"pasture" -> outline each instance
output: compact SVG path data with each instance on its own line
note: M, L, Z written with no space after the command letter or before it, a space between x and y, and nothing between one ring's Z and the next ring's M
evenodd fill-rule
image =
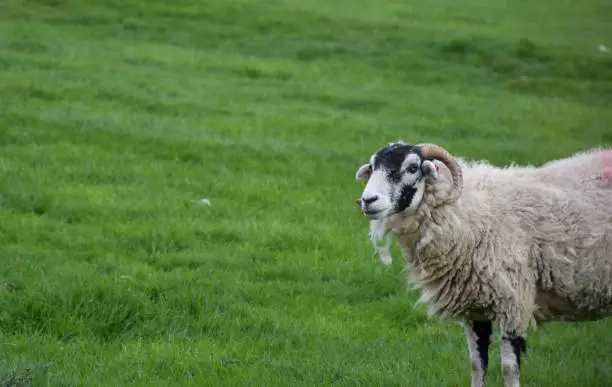
M396 139L440 144L455 154L500 164L514 162L538 164L589 147L612 142L612 7L607 0L562 1L338 0L231 0L212 2L143 0L5 0L0 9L0 385L84 386L469 386L470 366L462 328L427 318L425 308L412 308L419 295L406 289L399 251L394 247L394 265L384 267L367 240L367 224L354 202L363 187L353 179L356 169L377 147ZM522 377L525 386L607 386L612 380L612 321L575 325L551 324L530 332ZM502 385L496 339L491 348L490 385Z

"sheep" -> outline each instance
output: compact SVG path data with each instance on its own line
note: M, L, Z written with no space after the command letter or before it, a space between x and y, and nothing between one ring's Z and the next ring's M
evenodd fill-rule
M489 357L489 347L494 326L499 332L502 373L506 387L520 387L521 356L526 352L526 330L549 321L594 321L612 316L612 149L598 148L578 153L563 159L553 160L539 167L514 165L496 167L484 161L469 161L453 156L443 147L433 144L412 145L398 140L379 149L356 171L355 178L366 185L358 202L362 213L370 222L370 236L376 247L381 240L395 236L413 287L422 290L418 303L427 303L429 316L457 322L464 327L471 365L471 387L485 386ZM388 243L381 250L388 253ZM382 261L391 263L387 255Z

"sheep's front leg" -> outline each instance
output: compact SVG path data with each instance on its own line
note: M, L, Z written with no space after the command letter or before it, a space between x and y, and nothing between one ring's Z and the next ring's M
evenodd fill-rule
M489 357L489 348L492 331L492 321L473 321L464 325L465 328L470 356L471 366L471 387L484 387L487 374Z
M502 372L506 387L520 387L520 379L521 355L526 352L526 341L524 333L514 334L507 332L502 332L500 335L500 351Z

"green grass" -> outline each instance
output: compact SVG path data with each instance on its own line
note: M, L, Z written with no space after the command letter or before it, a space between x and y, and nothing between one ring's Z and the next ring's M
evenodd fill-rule
M392 267L380 265L367 240L367 224L353 203L362 188L354 179L355 170L378 147L393 139L439 143L458 155L500 163L538 163L592 146L612 143L612 53L598 50L600 43L612 48L612 8L608 1L518 1L310 0L175 2L124 0L6 0L0 8L0 326L0 385L47 385L196 386L274 386L319 385L450 386L469 385L470 369L463 331L457 326L426 318L423 308L412 309L418 294L407 290L397 249ZM524 386L605 386L612 380L610 321L578 325L550 324L530 333L523 373ZM490 385L502 385L496 341L491 350Z

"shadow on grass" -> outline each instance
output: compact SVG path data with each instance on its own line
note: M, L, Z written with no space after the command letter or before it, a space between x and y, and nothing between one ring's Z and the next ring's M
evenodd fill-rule
M15 367L9 367L7 360L0 360L0 387L27 387L40 385L47 373L48 368L52 366L52 363L44 363L36 364L32 366L18 365Z

